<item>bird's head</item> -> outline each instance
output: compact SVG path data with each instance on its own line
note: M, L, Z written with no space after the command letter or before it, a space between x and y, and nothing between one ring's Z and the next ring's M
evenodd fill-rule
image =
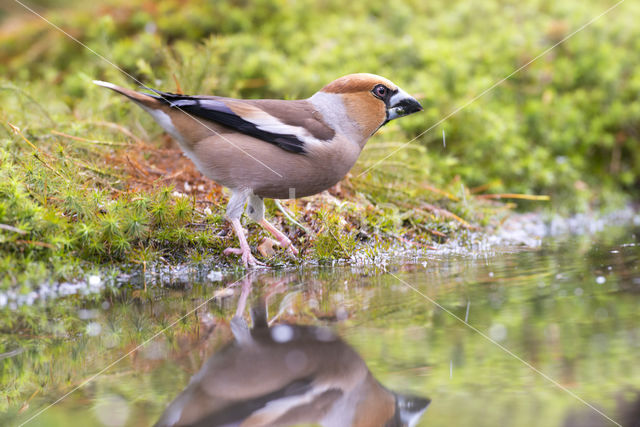
M323 88L319 93L338 98L343 106L346 119L356 123L361 132L361 137L368 138L382 126L394 119L424 110L419 102L386 78L373 74L359 73L344 76L332 82Z

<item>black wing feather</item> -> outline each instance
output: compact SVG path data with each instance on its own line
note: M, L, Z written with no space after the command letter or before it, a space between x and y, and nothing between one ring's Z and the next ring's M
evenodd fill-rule
M303 395L312 389L312 381L309 379L300 379L292 382L280 389L266 394L249 399L238 401L226 407L221 410L207 415L191 424L192 427L205 427L238 425L258 410L262 409L270 402L280 399L295 396Z
M244 119L233 112L223 101L210 98L203 98L162 92L151 88L145 88L155 93L155 95L149 95L159 100L164 102L172 108L177 108L191 115L205 119L225 126L247 135L254 137L275 145L287 151L295 153L305 153L304 144L297 136L290 134L281 134L269 132L260 129L254 124Z

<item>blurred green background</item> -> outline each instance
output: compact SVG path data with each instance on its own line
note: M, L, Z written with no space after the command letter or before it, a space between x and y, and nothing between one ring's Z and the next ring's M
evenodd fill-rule
M174 74L186 93L212 93L235 97L305 98L336 77L353 72L369 72L386 76L421 99L427 111L387 126L372 142L359 166L361 170L416 135L615 4L611 1L489 0L484 2L437 0L427 2L267 0L247 1L110 0L97 4L71 0L30 1L26 2L63 29L144 83L168 90L175 90ZM412 173L411 178L446 187L457 175L468 188L481 187L491 192L550 193L557 207L580 211L591 206L615 204L638 195L640 163L637 147L640 137L640 73L635 72L640 60L640 4L627 1L387 160L377 173ZM133 87L136 83L14 2L6 0L0 18L0 75L38 100L57 121L98 114L90 80L96 77ZM2 118L19 122L31 119L4 107ZM119 120L130 125L139 112ZM446 131L446 148L442 142L442 130Z

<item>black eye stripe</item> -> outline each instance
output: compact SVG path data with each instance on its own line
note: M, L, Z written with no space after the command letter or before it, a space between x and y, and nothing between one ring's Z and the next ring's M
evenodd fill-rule
M398 89L391 90L391 89L382 84L377 84L370 92L377 98L382 100L385 104L388 109L390 106L390 100L392 96L398 93ZM384 94L377 93L379 88L384 90Z
M377 84L372 90L372 93L377 97L381 99L382 99L386 98L390 91L387 87L381 84Z

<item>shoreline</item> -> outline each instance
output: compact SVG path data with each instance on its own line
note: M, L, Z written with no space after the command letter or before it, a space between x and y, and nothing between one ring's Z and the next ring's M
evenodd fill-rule
M330 263L316 260L303 261L300 265L285 265L254 269L257 274L261 272L340 267L362 268L376 266L384 269L387 265L410 264L421 264L426 267L430 259L458 257L473 259L493 257L504 251L519 250L535 250L540 248L545 240L576 236L592 236L610 227L640 227L640 212L630 206L623 209L603 214L579 214L567 217L539 212L529 213L512 213L500 226L486 231L470 232L465 236L450 239L444 243L431 243L429 249L396 244L372 257L366 255L334 260ZM109 289L117 292L125 284L134 285L134 289L185 286L194 281L207 284L222 282L226 278L248 270L224 266L208 268L206 260L196 263L163 264L159 262L150 263L144 268L139 265L133 265L111 268L89 274L82 280L44 283L27 293L22 294L13 289L0 292L0 310L15 310L24 305L46 305L60 298L76 295L82 297L95 296ZM361 244L364 250L368 245ZM356 249L355 254L363 252Z

